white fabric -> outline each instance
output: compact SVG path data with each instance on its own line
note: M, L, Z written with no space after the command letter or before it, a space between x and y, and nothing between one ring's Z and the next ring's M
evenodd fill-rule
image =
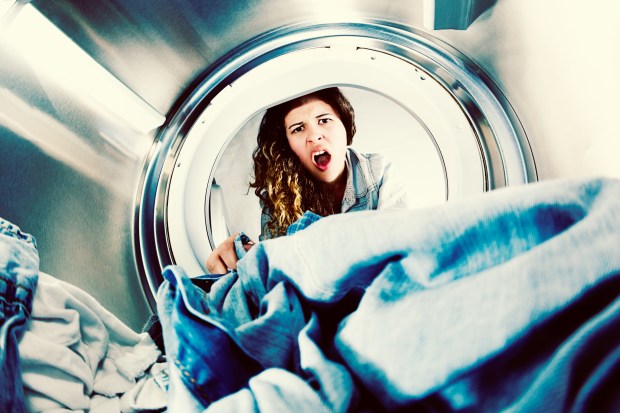
M148 375L140 379L137 384L121 396L120 401L120 408L122 413L134 413L146 410L152 410L159 411L167 406L167 396L168 376L168 365L165 361L161 363L156 363L150 370Z
M121 411L119 396L135 388L138 379L145 375L161 354L148 334L134 332L90 295L77 287L40 272L37 289L34 297L32 314L26 330L19 344L20 359L26 403L30 411L45 412L79 411L102 412Z

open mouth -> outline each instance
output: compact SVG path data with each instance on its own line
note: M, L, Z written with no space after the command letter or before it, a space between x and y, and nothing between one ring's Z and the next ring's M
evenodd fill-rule
M324 150L320 150L312 153L312 159L314 164L319 170L323 171L327 170L331 161L331 154L328 152Z

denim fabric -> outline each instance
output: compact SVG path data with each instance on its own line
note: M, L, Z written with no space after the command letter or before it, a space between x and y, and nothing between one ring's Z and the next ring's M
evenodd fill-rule
M341 212L395 208L407 208L407 196L403 183L390 173L392 166L381 154L363 154L352 148L348 148L346 159L348 174L347 182L342 202Z
M217 296L206 295L201 299L210 306L222 302L219 328L238 339L223 344L222 358L231 342L248 357L261 360L261 368L232 368L247 383L216 402L215 406L235 406L235 411L270 411L269 406L297 406L303 400L320 400L330 411L420 411L513 412L546 411L569 412L616 412L620 402L618 386L620 362L620 181L603 179L546 182L498 190L474 198L424 210L364 211L325 217L293 235L258 243L238 262L238 273L221 278L214 285ZM275 342L281 347L280 365L268 365L268 356L276 358ZM202 346L204 352L219 352L221 344L216 341ZM215 366L194 364L195 369L213 372ZM160 290L160 301L166 301L171 292ZM251 384L269 372L270 380L260 380L261 386ZM219 358L215 367L227 362ZM286 381L293 374L300 379Z
M165 280L158 292L158 312L162 325L165 347L170 366L169 411L185 411L192 406L201 405L205 406L245 386L250 378L260 370L260 365L243 352L234 334L231 320L222 319L218 312L222 310L210 307L201 289L193 284L181 269L176 267L167 267L163 273ZM223 276L216 284L220 286L228 282ZM186 400L194 400L193 404L188 405ZM228 278L235 277L231 272Z
M18 347L18 342L30 316L34 293L36 289L38 277L39 258L35 240L32 236L23 232L15 225L5 220L0 218L0 382L2 386L0 393L0 412L26 412L25 407Z
M291 235L302 230L306 228L323 217L310 211L306 211L301 217L287 228L287 235Z
M240 259L244 257L246 253L245 247L243 247L252 241L250 239L245 233L241 232L235 237L234 243L235 251L237 255L238 258Z
M620 412L620 396L618 392L620 384L620 298L618 298L618 285L608 285L604 283L596 294L588 299L587 308L582 308L579 314L571 310L564 316L569 317L574 321L563 320L564 326L555 325L555 329L567 329L566 324L575 326L581 323L558 347L545 366L540 369L534 382L508 411L513 412L530 412L534 411L555 412ZM616 276L610 283L618 284ZM572 404L562 403L566 400L571 400Z

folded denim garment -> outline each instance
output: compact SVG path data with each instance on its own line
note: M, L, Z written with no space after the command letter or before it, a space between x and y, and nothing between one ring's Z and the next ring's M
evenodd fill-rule
M258 243L238 262L238 271L221 276L206 293L195 288L180 267L168 267L157 297L167 353L184 359L174 374L208 378L211 384L199 390L182 379L173 391L187 411L220 411L259 412L295 410L345 412L355 411L588 412L613 412L620 406L620 273L620 181L611 179L584 179L545 182L496 190L477 197L428 209L367 211L336 215L313 221L311 226L289 236ZM191 348L191 358L181 352L183 347Z

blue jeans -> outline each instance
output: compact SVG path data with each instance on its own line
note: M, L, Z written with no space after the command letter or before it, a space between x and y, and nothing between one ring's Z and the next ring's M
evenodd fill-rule
M238 273L226 275L214 284L214 293L194 297L195 321L217 313L217 325L243 355L258 362L246 368L233 359L231 370L247 383L215 402L204 403L190 386L186 388L187 399L196 401L195 410L220 411L268 411L271 406L301 406L303 401L333 412L356 411L369 406L373 411L586 412L613 412L620 404L617 388L620 377L620 180L595 179L547 182L498 190L478 197L432 209L354 212L322 218L301 232L257 244L238 264ZM198 351L219 353L219 340L209 344L208 337L198 333L192 340L203 343ZM158 299L166 303L177 297L168 285L162 285ZM184 369L216 371L200 362ZM224 348L216 366L226 365L229 349ZM181 268L168 268L180 281L184 278ZM178 335L184 328L181 323L174 325Z
M2 386L0 393L0 412L25 412L24 398L18 349L18 341L31 313L33 297L37 285L39 260L35 239L31 235L24 233L15 225L5 220L0 218L0 382Z

